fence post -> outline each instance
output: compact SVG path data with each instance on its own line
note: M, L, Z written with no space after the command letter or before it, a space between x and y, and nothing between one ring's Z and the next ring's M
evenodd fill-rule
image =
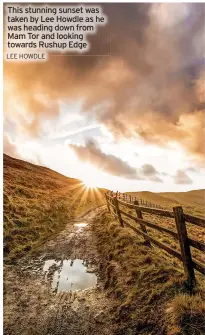
M105 196L107 204L108 211L111 212L110 208L107 194L105 194Z
M192 288L196 283L194 271L191 254L190 247L188 240L188 239L185 220L183 214L183 210L181 206L178 206L173 208L175 218L176 226L179 238L181 252L184 269L186 276L187 274L187 279L189 287Z
M122 219L119 207L119 204L117 198L114 198L113 201L113 203L116 209L116 213L118 217L119 222L122 227L125 226L123 224L123 220Z
M142 213L140 209L136 209L136 212L137 216L139 219L143 219ZM141 230L145 233L147 234L146 226L144 224L140 223ZM145 240L145 244L150 247L151 247L151 245L150 241L145 238L147 237L144 237ZM139 204L138 200L136 200L134 201L134 205L140 206L139 205Z

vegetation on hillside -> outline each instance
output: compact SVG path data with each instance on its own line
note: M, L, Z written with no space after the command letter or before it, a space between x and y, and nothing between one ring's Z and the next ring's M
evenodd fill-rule
M203 300L205 296L203 289L204 278L197 274L197 285L191 296L184 282L185 278L181 262L157 247L150 248L144 244L143 237L137 235L130 229L122 226L106 211L101 215L95 218L92 227L97 239L97 245L101 261L101 272L104 276L105 284L109 294L118 300L114 311L116 321L120 324L118 335L146 334L161 335L165 334L174 335L202 335L205 331L205 321L204 317L205 307ZM32 251L62 229L75 217L105 203L104 190L95 191L87 189L79 180L68 178L47 168L38 166L4 155L4 256L6 262L13 263L20 257ZM168 210L177 205L182 205L185 212L198 216L204 216L204 190L183 193L160 193L142 192L132 193L132 195L161 205ZM150 235L175 249L179 251L179 243L169 236L149 228L147 230ZM148 214L143 214L145 219L165 227L175 230L175 224L173 219L159 217ZM199 241L204 241L205 236L202 228L189 225L188 230L189 235ZM203 254L196 250L192 250L192 254L197 261L203 263ZM129 210L131 214L135 215L134 210Z
M108 290L110 295L116 297L118 300L115 311L116 320L120 325L120 329L117 334L124 335L141 334L160 335L164 334L175 335L202 335L205 331L205 320L204 318L205 306L203 302L204 294L202 287L203 283L201 276L197 277L199 283L190 296L187 288L184 283L185 277L180 263L157 247L150 248L144 244L143 238L136 235L130 228L121 227L117 221L109 214L105 213L94 221L92 226L97 238L97 244L99 252L102 257L101 269L105 276L105 286Z
M184 211L187 211L185 212L194 216L204 217L205 215L205 189L200 189L202 190L196 190L185 192L169 192L155 193L146 191L140 192L130 192L126 194L128 194L135 197L148 201L149 201L155 204L160 205L166 209L171 209L175 206L183 206Z
M164 209L168 209L172 211L174 206L182 206L184 213L204 218L205 214L205 208L204 204L205 190L196 190L194 191L174 193L175 192L160 193L144 192L128 193L137 197L153 203L162 205ZM156 224L163 227L168 228L176 232L176 227L175 220L171 218L167 218L154 215L153 214L143 213L143 218L148 221ZM147 228L149 235L154 237L158 240L168 245L173 249L180 251L179 242L169 235L157 231L150 228ZM189 237L197 241L204 243L205 237L205 232L204 228L197 226L192 224L186 223L187 231ZM197 261L203 265L205 260L204 253L194 248L191 248L192 257ZM135 210L128 210L129 213L136 216ZM131 224L133 221L126 218ZM127 210L124 207L123 210Z
M104 190L99 190L95 192L87 189L79 180L68 178L47 168L38 166L4 155L4 257L7 262L13 262L19 257L23 255L45 241L48 237L61 230L72 218L104 203Z

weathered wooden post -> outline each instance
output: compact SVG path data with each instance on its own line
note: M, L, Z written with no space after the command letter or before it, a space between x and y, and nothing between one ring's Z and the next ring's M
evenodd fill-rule
M136 208L136 212L137 216L139 219L143 219L142 213L140 209ZM146 226L142 223L140 223L141 230L145 233L147 234ZM151 247L151 244L149 240L144 237L145 241L145 244L150 247ZM135 205L139 206L139 202L136 200L135 202L134 200L134 205Z
M106 193L105 196L107 204L108 211L111 213L110 207L108 199L108 195Z
M183 210L181 206L178 206L173 208L175 218L176 226L179 238L181 252L184 269L186 276L187 274L187 279L189 287L192 288L196 283L194 271L191 254L190 247L188 240L187 230L186 229L186 225L183 213Z
M118 217L119 222L122 227L124 226L120 211L119 206L119 204L117 198L114 198L113 201L114 207L115 205L116 213Z

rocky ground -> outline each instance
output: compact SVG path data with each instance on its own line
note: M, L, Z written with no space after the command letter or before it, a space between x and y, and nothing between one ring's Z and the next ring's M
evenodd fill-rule
M20 260L14 265L6 265L4 271L4 282L5 286L4 291L4 334L7 335L38 335L64 334L71 335L80 335L93 334L109 335L114 334L116 327L112 314L113 300L107 297L99 269L99 256L97 252L95 236L92 234L91 223L95 216L100 214L103 208L99 208L68 224L64 231L44 245L34 253ZM69 277L74 268L74 274L72 274L72 283ZM71 272L67 274L66 266Z

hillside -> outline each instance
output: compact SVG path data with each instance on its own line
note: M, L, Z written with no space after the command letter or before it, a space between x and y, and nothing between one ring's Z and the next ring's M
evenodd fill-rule
M89 190L78 179L68 178L47 168L36 165L4 155L3 164L4 162L4 256L7 261L12 261L34 248L44 241L50 236L62 229L73 217L98 206L104 204L104 190L98 189L97 191Z
M76 179L66 177L50 169L36 165L4 155L4 255L6 260L13 261L46 240L50 236L62 229L68 221L77 215L101 205L104 204L104 194L105 190L99 188L97 191L86 189L82 182ZM204 207L205 190L197 190L195 191L175 193L167 192L163 193L141 192L129 192L129 194L162 206L168 209L179 204L183 205L186 212L199 216L204 216L205 212Z
M127 194L149 202L153 204L161 205L164 209L171 210L175 206L182 206L184 213L189 214L195 216L204 218L205 214L205 200L205 190L195 190L187 192L170 192L156 193L144 191L145 192L131 192ZM166 228L172 228L175 232L176 228L175 221L171 219L157 216L147 213L143 213L143 218L151 222ZM174 249L179 251L179 243L172 238L168 235L161 234L161 233L147 227L147 230L151 236L164 243L168 245ZM203 228L192 225L186 225L189 237L199 241L203 243L205 238L205 233ZM198 263L204 264L204 257L203 253L196 249L192 247L192 255ZM130 214L136 213L133 210L129 210Z
M155 204L160 205L166 209L171 209L172 207L182 205L186 212L192 214L192 215L201 216L203 217L205 214L205 189L200 189L202 190L196 190L185 192L169 192L155 193L146 191L140 192L128 192L129 195L138 197L138 198L149 201Z
M111 296L118 299L115 310L115 318L120 328L116 334L119 335L129 334L133 335L137 334L146 335L203 335L205 332L204 278L196 273L197 285L193 290L191 295L185 281L186 277L183 270L182 263L156 246L152 244L151 248L145 245L143 238L128 227L122 227L112 214L105 212L97 217L93 229L97 237L97 242L98 250L102 257L100 266L104 273L105 287ZM165 234L159 234L147 228L149 235L162 242L176 250L178 249L178 244ZM192 254L195 258L204 265L203 261L198 254ZM166 227L171 224L168 222L164 222ZM162 219L159 224L163 225Z
M145 245L143 237L128 227L122 227L113 215L109 213L106 207L96 208L105 203L104 189L88 190L79 180L66 177L45 167L38 166L4 155L4 279L5 290L4 325L5 332L9 334L56 334L125 335L203 335L205 331L204 314L205 310L204 299L204 277L198 273L196 274L197 286L190 290L186 283L182 263L158 247ZM139 198L159 204L166 208L181 204L186 212L203 213L203 190L181 193L163 193L139 192L130 194ZM150 236L179 252L179 243L171 236L148 227L147 231ZM176 225L171 218L155 217L147 213L143 214L143 219L174 230ZM198 241L204 242L204 233L201 227L189 226L188 235ZM87 285L88 276L95 276L95 283L83 289L72 290L77 283ZM204 265L203 253L197 250L192 250L193 259ZM129 214L137 215L132 209L128 209Z

